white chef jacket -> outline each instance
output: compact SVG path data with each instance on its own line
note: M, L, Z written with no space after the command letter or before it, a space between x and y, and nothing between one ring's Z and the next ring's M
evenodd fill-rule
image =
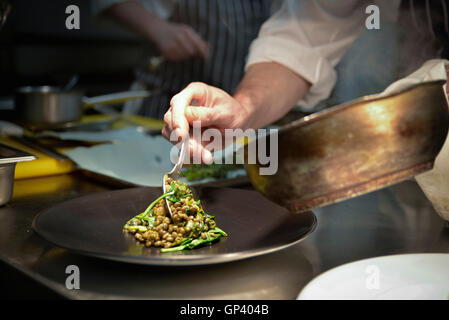
M369 16L365 11L367 6L374 4L380 8L381 26L383 21L393 21L397 19L400 0L378 0L374 1L356 0L285 0L279 11L263 24L258 37L251 45L246 68L253 64L263 62L275 62L287 67L311 83L311 87L299 105L311 108L329 96L336 81L336 73L334 68L342 57L346 50L365 28L365 19Z

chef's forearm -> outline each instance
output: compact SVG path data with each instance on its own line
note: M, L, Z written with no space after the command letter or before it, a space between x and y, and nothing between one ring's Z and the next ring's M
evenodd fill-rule
M124 2L116 4L110 7L103 12L104 15L114 20L126 28L150 41L155 42L157 41L157 36L161 34L161 28L166 21L145 9L139 1L129 0Z
M270 62L264 63L257 63L250 66L240 84L236 90L234 97L242 106L249 115L245 128L260 128L276 121L286 114L298 101L302 99L310 87L310 83L297 74L286 67L277 63Z

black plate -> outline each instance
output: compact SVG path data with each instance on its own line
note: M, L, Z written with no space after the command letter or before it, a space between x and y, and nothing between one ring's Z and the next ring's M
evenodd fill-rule
M82 254L108 259L126 262L153 265L194 265L218 263L237 260L269 253L283 249L299 242L312 232L316 225L315 215L311 212L293 214L266 199L257 192L239 189L223 188L195 188L206 212L216 217L217 225L228 233L228 237L223 239L212 245L192 250L162 254L158 248L147 248L136 241L132 235L123 233L122 228L126 221L142 211L156 198L161 194L161 188L134 188L95 194L68 201L57 205L39 214L33 221L33 228L39 235L57 246Z

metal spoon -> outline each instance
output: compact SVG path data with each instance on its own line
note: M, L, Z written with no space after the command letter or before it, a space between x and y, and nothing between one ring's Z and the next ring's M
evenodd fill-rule
M164 193L168 192L167 191L166 179L171 178L175 181L179 179L180 172L182 167L187 147L188 138L186 138L182 143L178 161L170 172L164 175L162 184L163 192ZM171 217L173 216L170 206L168 202L167 198L165 198L166 204L167 207Z

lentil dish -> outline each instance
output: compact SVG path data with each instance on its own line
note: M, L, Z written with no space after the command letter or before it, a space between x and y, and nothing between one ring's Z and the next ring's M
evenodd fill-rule
M128 221L123 228L124 232L133 234L136 239L144 244L148 247L160 247L162 252L172 252L195 248L203 245L212 243L221 237L226 237L227 235L224 231L217 227L215 217L206 213L202 207L200 200L195 200L189 187L184 183L167 178L165 179L167 192L163 194L149 205L146 210ZM173 215L171 217L166 204L165 199L167 199Z

